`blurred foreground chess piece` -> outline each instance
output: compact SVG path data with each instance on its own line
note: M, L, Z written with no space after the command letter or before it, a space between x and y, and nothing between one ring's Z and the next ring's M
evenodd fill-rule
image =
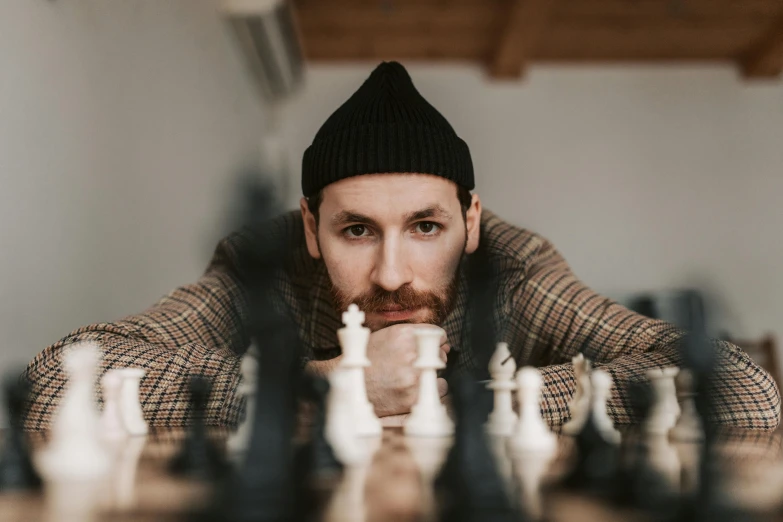
M442 508L440 522L518 522L523 519L519 512L513 506L507 494L507 489L496 467L493 454L488 444L483 423L485 416L481 405L479 384L472 381L472 376L466 376L454 380L453 405L456 418L456 427L453 445L447 456L445 464L435 482L436 494L441 501Z
M179 452L171 462L170 469L175 474L202 480L216 480L227 470L227 464L224 457L214 442L208 438L205 421L207 405L211 391L211 384L205 377L198 375L192 375L189 382L190 398L190 423L186 438Z
M343 465L337 458L333 449L327 439L325 431L327 410L326 409L330 386L326 379L308 374L304 374L304 398L311 400L315 408L315 413L311 429L310 438L306 444L300 448L299 457L299 463L305 480L320 485L338 479L343 473Z
M18 372L6 377L3 386L6 408L9 421L9 428L5 434L4 441L0 449L0 491L19 490L24 491L41 489L41 479L34 467L30 455L30 450L23 430L24 418L29 392L29 382L18 378Z

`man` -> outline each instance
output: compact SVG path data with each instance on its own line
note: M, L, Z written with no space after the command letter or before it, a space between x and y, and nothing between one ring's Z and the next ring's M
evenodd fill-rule
M574 276L560 254L542 237L509 224L483 209L476 194L470 152L443 116L417 92L404 68L398 63L383 63L371 75L357 92L327 120L303 156L301 210L271 221L264 231L272 237L285 237L292 246L276 279L276 290L286 311L295 319L307 353L306 368L325 375L341 360L335 331L341 327L340 314L353 301L366 313L366 325L372 330L367 354L372 363L366 374L368 394L379 416L390 417L407 414L417 395L417 377L412 365L416 355L411 323L440 324L446 332L441 351L451 373L480 370L486 362L471 343L471 332L486 326L473 324L467 310L467 268L478 260L490 268L496 291L486 315L519 364L540 367L545 385L542 402L545 419L557 426L569 417L567 405L576 385L570 358L580 351L612 374L615 384L608 411L616 424L632 423L624 384L642 379L649 368L679 365L676 343L683 335L672 325L640 316L589 290ZM242 274L243 248L241 234L222 241L205 275L196 283L176 290L143 314L82 328L43 351L30 365L26 373L35 390L27 426L33 430L47 427L66 381L60 366L63 348L76 341L95 340L104 349L103 368L133 366L147 369L141 391L144 413L153 426L181 424L188 406L184 383L188 373L209 375L214 385L208 413L210 423L231 425L237 421L241 403L237 396L239 358L249 345L249 314ZM717 383L719 421L748 428L773 429L779 424L780 398L775 382L737 347L720 341L721 373ZM441 395L447 395L446 381L440 380Z

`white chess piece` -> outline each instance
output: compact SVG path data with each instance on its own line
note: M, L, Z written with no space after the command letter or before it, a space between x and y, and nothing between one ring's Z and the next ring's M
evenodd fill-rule
M517 492L510 496L518 498L526 514L533 520L544 520L543 513L542 483L549 469L551 460L550 456L531 452L523 454L513 460L513 475L516 479Z
M110 469L111 457L103 447L99 436L100 420L93 389L99 356L99 349L94 343L82 343L71 347L63 355L63 366L68 375L68 384L52 424L51 441L44 451L38 455L38 466L44 478L49 481L89 480L105 476Z
M551 432L541 416L540 405L540 398L543 381L539 371L532 367L524 367L518 371L516 376L518 401L520 412L519 418L510 442L513 449L519 453L538 452L544 455L554 455L557 443L556 436Z
M493 409L488 418L486 429L491 435L510 436L518 420L518 415L513 411L512 398L512 393L516 388L514 377L516 369L516 364L509 351L507 343L502 342L497 344L496 350L489 362L489 370L492 380L486 387L494 391L494 404Z
M353 412L353 376L350 371L338 366L328 376L330 384L329 393L327 399L327 410L325 430L325 436L332 447L338 459L347 466L357 465L361 462L363 454L362 449L358 443L355 420Z
M681 486L681 465L677 450L669 441L668 437L663 434L646 433L645 438L645 442L648 452L647 458L649 465L665 478L674 491L678 491Z
M687 370L681 370L677 376L675 384L676 389L681 411L680 415L670 433L672 440L682 442L696 442L704 439L704 433L702 423L695 406L692 374Z
M651 383L653 391L653 403L647 418L644 423L644 431L651 434L667 434L674 426L680 411L677 401L674 379L678 372L678 368L667 368L663 369L652 369L647 371L647 376Z
M140 368L123 368L116 371L123 377L120 395L120 409L127 432L131 435L136 436L146 435L148 432L148 427L143 415L141 407L139 393L140 381L145 374L145 370Z
M356 304L351 304L346 312L342 313L342 320L345 326L337 331L338 338L341 345L343 356L339 366L349 372L351 376L353 389L352 396L357 436L376 436L381 434L382 426L367 395L364 368L370 366L370 362L366 355L367 346L369 341L370 329L362 326L365 319L365 313L361 312Z
M612 384L612 379L610 374L604 370L597 369L592 372L590 380L591 386L591 408L593 420L596 427L606 441L618 444L621 439L620 433L615 429L612 421L607 412L607 402L610 396Z
M235 432L230 435L227 441L227 449L230 454L236 455L240 455L246 451L250 441L253 419L253 415L255 408L255 396L257 381L258 360L254 354L249 351L242 358L240 369L242 381L238 388L238 392L245 400L244 416L240 422Z
M562 427L561 432L568 435L575 435L579 433L585 425L590 411L591 391L590 377L591 363L581 353L572 358L576 382L576 386L575 391L569 406L571 417Z
M143 436L127 438L117 450L116 460L111 475L110 486L105 494L104 507L109 510L128 510L134 506L136 498L136 474L140 457L147 442L147 438Z
M108 370L101 379L101 385L103 393L104 408L100 419L101 427L101 436L107 440L116 440L125 438L128 434L122 417L121 408L121 389L123 382L123 377L118 370Z
M413 366L420 370L418 399L411 412L404 426L405 435L418 436L431 436L435 437L452 435L454 431L454 425L440 399L437 386L437 370L446 366L439 356L440 342L444 332L441 328L433 326L420 326L413 331L417 341L419 356Z

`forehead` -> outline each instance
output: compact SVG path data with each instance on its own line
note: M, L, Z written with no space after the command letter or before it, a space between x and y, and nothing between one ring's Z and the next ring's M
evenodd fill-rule
M324 188L321 212L337 212L348 210L368 215L402 215L428 207L439 205L446 209L459 209L456 184L440 176L425 174L373 174L350 177L331 184Z

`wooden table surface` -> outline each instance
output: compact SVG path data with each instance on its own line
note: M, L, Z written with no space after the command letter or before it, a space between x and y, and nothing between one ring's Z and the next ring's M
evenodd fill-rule
M183 430L159 430L145 437L127 439L111 447L116 462L111 475L96 483L47 484L42 493L0 492L0 522L40 521L53 522L119 521L157 522L188 519L188 515L211 499L209 485L172 476L166 468L184 438ZM322 509L322 521L400 521L434 520L434 497L431 484L448 450L450 439L407 439L399 429L385 429L382 439L365 440L366 463L347 470L342 480L334 484L332 492ZM783 454L780 434L726 429L721 432L720 456L730 473L725 493L744 505L766 515L766 519L776 520L783 499ZM512 457L500 440L490 439L500 472L509 479L509 493L535 510L546 513L547 520L592 520L601 521L643 519L637 515L621 511L586 497L571 494L553 493L537 498L535 483L555 483L568 469L573 453L573 439L560 436L557 456L550 462ZM688 459L698 453L694 445L668 446L679 455L684 468L689 468ZM687 470L683 476L683 487L688 487ZM45 443L35 438L34 446L39 448ZM225 438L219 432L215 438Z

